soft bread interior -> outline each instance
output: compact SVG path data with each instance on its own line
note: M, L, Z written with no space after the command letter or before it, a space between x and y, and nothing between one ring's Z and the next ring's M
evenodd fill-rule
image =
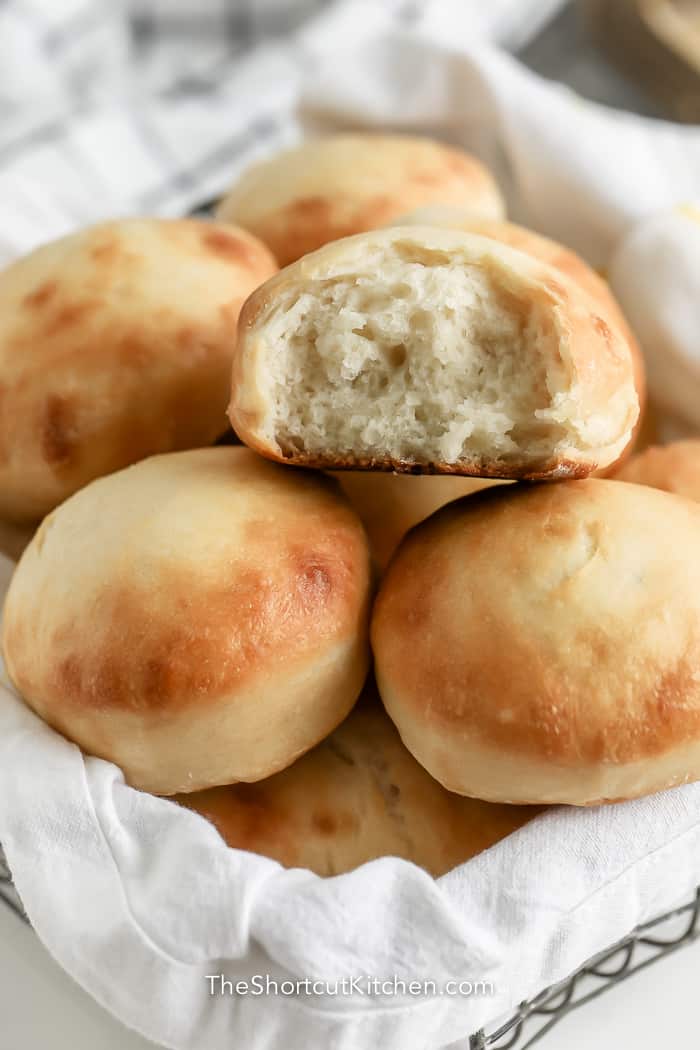
M585 425L578 415L569 369L560 352L560 339L549 304L508 287L506 280L488 268L414 243L397 241L383 247L381 258L372 259L365 272L344 274L289 287L277 297L261 334L265 399L271 409L267 422L268 435L284 454L334 455L383 460L445 463L544 460L565 450L586 447Z

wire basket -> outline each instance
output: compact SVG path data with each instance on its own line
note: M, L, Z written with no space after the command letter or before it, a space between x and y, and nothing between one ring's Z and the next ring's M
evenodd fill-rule
M525 1050L540 1040L567 1014L612 988L617 984L700 936L700 886L691 901L639 926L623 939L590 959L570 977L544 990L531 1000L522 1002L507 1020L486 1030L482 1029L469 1037L469 1050ZM30 924L14 885L4 853L0 845L0 902L10 908L19 919Z
M10 871L1 844L0 847L0 902L8 907L21 919L29 925L29 921L13 883Z
M470 1037L468 1050L525 1050L537 1042L570 1012L597 997L634 974L696 939L700 934L700 886L692 900L637 927L625 938L591 958L568 978L544 990L531 1000L522 1002L514 1013L503 1023L487 1031L481 1030Z

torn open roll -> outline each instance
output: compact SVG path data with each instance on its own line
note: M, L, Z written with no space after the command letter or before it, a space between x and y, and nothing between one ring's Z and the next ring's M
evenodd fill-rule
M254 292L243 308L234 363L230 418L241 439L261 453L279 461L337 469L373 469L510 478L577 478L616 461L628 444L639 412L630 347L618 325L585 290L545 263L479 235L427 227L398 227L363 234L330 244L290 266Z

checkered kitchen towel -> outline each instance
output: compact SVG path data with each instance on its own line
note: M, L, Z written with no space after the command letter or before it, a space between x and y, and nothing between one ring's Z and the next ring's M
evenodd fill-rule
M255 156L294 141L301 134L295 108L301 78L314 58L307 41L322 32L324 19L335 5L325 0L0 0L0 262L84 223L126 213L177 215L225 189L239 170ZM561 0L463 0L464 12L476 31L518 47L561 5ZM364 30L416 25L433 5L427 0L367 0L350 5L349 22L362 22ZM308 36L302 29L312 21Z

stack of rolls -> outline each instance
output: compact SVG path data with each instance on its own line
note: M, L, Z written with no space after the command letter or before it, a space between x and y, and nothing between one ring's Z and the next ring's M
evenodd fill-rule
M494 178L475 158L427 139L352 134L313 141L250 169L220 203L215 222L138 219L103 224L43 247L0 274L0 513L15 550L33 532L11 582L3 612L2 645L7 672L29 707L87 753L118 763L132 787L169 797L211 819L227 843L329 876L390 853L440 875L517 829L547 804L589 805L637 796L700 777L700 513L692 480L663 483L671 469L633 456L645 394L643 361L631 330L605 282L569 249L507 222Z

